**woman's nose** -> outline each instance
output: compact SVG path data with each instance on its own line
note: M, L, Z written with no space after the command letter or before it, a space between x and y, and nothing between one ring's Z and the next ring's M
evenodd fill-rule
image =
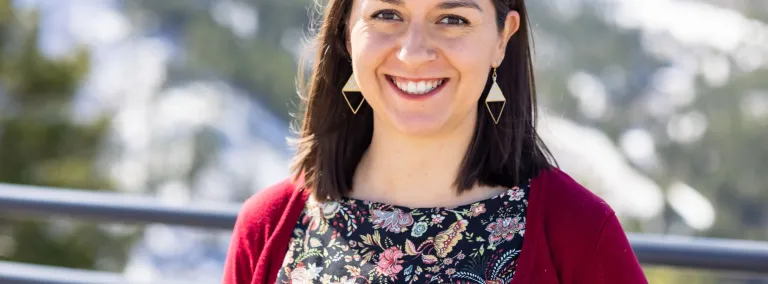
M435 60L437 57L437 53L431 44L427 34L421 26L411 25L403 38L400 48L397 53L397 58L407 65L412 67L416 67L428 62Z

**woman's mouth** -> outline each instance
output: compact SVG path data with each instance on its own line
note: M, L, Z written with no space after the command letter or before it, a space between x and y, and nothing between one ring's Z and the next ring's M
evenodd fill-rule
M422 79L411 79L386 75L387 79L391 82L394 87L406 95L415 96L423 96L435 93L441 87L449 80L446 78Z

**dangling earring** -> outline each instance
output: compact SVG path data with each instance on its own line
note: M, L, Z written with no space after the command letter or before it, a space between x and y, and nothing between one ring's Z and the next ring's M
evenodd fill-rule
M355 114L358 112L362 105L365 100L364 96L361 101L357 107L353 107L349 99L348 98L348 94L346 93L353 92L361 92L361 91L354 77L354 74L352 74L342 90L342 93L350 109L352 110L353 114Z
M493 83L485 101L486 106L495 124L498 124L499 121L504 109L506 103L506 99L496 81L497 77L496 68L494 68L492 77L493 79ZM496 117L495 117L489 105L490 102L501 102L501 109Z

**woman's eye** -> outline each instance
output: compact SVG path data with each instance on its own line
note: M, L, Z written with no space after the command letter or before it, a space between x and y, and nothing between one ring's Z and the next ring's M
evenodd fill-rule
M378 20L381 20L388 21L395 20L393 21L398 21L402 20L400 16L399 17L395 11L388 10L384 10L376 13L371 17Z
M464 25L468 24L468 21L464 18L457 16L446 16L439 21L440 24L453 25Z

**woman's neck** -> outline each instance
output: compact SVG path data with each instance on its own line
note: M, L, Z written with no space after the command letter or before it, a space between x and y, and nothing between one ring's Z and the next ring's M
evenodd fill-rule
M474 121L466 121L465 125L459 125L451 131L444 134L426 137L412 137L384 127L375 127L371 144L358 165L353 182L353 190L350 197L411 207L448 207L482 199L490 195L496 194L501 190L480 192L473 190L456 197L456 187L454 183L459 172L466 152L471 142L475 125Z

